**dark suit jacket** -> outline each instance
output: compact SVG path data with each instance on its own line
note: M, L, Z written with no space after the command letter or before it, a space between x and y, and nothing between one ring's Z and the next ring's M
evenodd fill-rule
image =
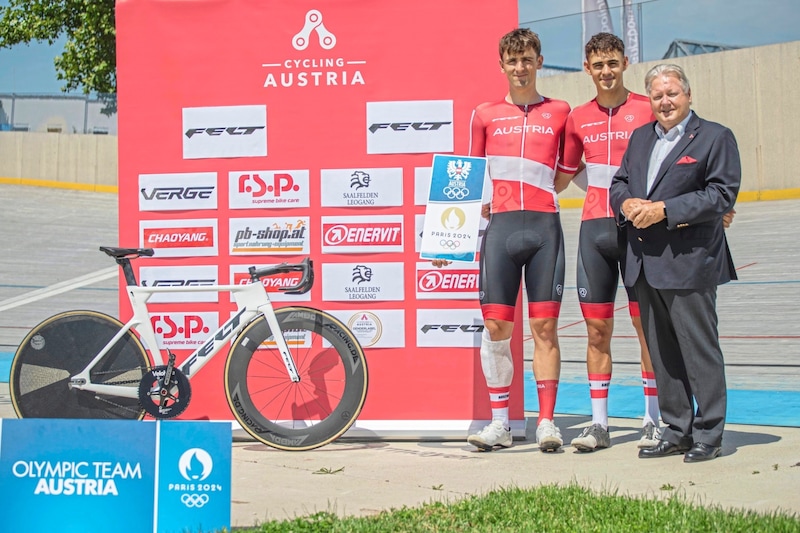
M649 285L657 289L696 289L712 287L737 278L723 229L722 215L733 208L740 185L741 169L739 153L733 133L722 125L701 119L693 113L682 138L665 159L657 175L651 193L647 193L647 173L650 156L657 138L653 123L638 128L632 134L620 168L613 179L610 190L611 205L621 225L626 223L620 211L622 203L629 198L640 198L665 202L668 219L644 229L637 229L630 223L626 224L628 242L623 277L626 286L633 287L643 268Z

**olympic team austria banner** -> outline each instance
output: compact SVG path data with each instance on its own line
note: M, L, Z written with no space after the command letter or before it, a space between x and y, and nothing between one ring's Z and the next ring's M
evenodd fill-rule
M471 262L475 261L481 223L481 214L486 166L486 158L455 156L446 156L438 154L433 156L433 166L423 231L420 257L427 259L441 259Z
M181 422L177 421L148 423L124 420L0 419L0 499L4 503L0 512L0 531L35 531L82 532L93 531L179 533L186 531L214 531L230 528L231 470L231 425L224 422Z
M352 433L461 436L492 416L477 353L483 327L478 301L478 264L473 261L438 269L419 257L433 155L467 153L471 110L481 102L504 97L508 83L498 67L498 39L517 25L517 0L402 0L182 0L117 0L119 162L119 245L154 247L155 256L134 261L140 281L151 286L248 282L247 267L313 258L317 281L309 293L298 296L277 291L292 280L272 277L263 281L276 306L301 303L332 312L355 332L367 353L370 383L365 407ZM230 316L235 306L227 294L196 292L185 295L160 294L150 303L161 346L175 352L179 362ZM224 356L215 358L192 379L192 401L183 418L231 420L223 391ZM522 342L519 334L514 348L519 364L511 417L524 421L522 394ZM123 286L120 290L121 316L131 316Z

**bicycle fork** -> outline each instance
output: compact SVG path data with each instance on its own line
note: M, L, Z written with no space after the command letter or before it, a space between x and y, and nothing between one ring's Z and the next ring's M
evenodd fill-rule
M272 310L271 304L267 304L269 311L262 313L269 326L271 332L289 376L292 382L296 383L300 381L300 376L295 363L279 325L275 314Z

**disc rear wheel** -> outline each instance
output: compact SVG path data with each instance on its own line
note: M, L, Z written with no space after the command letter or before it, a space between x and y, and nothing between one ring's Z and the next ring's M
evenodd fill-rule
M12 404L18 416L24 418L142 419L143 414L138 399L101 395L88 391L69 388L70 378L81 371L123 327L122 323L108 315L91 311L70 311L50 317L32 329L19 346L12 361L10 373L10 389ZM149 359L138 337L128 330L90 372L92 383L131 387L137 391L142 377L149 367Z

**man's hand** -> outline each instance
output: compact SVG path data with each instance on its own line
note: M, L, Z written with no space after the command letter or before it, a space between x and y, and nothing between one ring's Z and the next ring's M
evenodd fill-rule
M450 264L452 262L444 259L433 259L432 262L433 266L438 267L436 268L441 268Z
M664 213L665 205L663 201L654 202L636 198L632 198L623 202L622 209L626 217L636 228L641 229L647 228L662 221L666 218Z
M733 209L727 213L726 212L723 216L723 226L725 229L729 228L733 220L736 213L735 209Z
M491 203L487 203L482 205L481 214L482 217L488 220L490 218L491 212Z

